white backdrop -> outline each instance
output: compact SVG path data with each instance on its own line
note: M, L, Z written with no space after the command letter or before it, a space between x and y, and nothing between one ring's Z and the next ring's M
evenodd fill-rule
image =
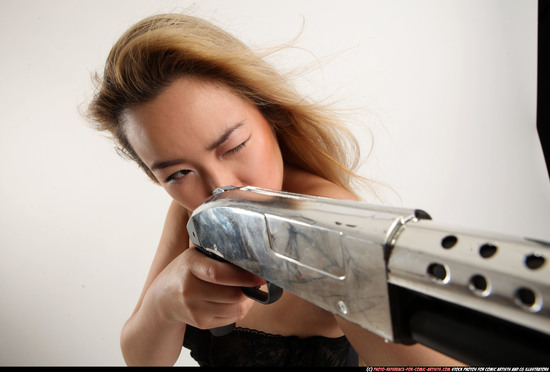
M287 68L329 57L329 63L299 82L304 92L321 97L328 94L341 100L341 106L366 108L357 118L371 129L375 139L371 155L362 167L361 174L391 186L400 195L385 193L387 203L427 210L436 221L546 240L550 240L550 185L536 133L536 48L537 4L535 0L345 0L275 0L271 1L237 0L172 1L146 0L0 0L0 157L2 164L0 182L0 365L124 365L119 348L119 332L137 300L157 244L169 198L131 163L117 157L110 142L87 126L77 109L91 95L91 73L101 68L111 46L128 26L153 13L183 10L191 5L193 14L212 20L254 46L273 46L290 40L305 26L298 45L308 52L294 51L277 59ZM366 153L370 151L371 139L367 130L353 125ZM195 365L184 350L179 365Z

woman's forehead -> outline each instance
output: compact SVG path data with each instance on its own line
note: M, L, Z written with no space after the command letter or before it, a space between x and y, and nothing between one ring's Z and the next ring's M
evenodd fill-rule
M180 124L198 119L216 116L231 116L235 112L250 104L238 96L225 84L190 78L181 78L173 82L155 97L149 101L131 108L125 112L125 119L141 126L154 126L175 121Z
M202 81L181 79L173 83L154 99L127 111L125 119L125 132L130 143L140 152L155 150L161 151L163 147L175 147L177 141L188 141L210 143L226 132L229 127L245 122L247 118L252 117L256 118L259 112L255 106L235 94L226 86L218 84L206 84Z

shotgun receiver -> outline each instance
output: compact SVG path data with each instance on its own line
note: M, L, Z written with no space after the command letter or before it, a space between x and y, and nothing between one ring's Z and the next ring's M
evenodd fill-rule
M194 211L186 227L196 248L216 258L225 260L261 277L268 282L268 294L257 289L243 289L248 296L266 304L278 299L282 288L391 342L406 344L420 343L471 365L550 365L550 244L546 242L438 225L422 210L398 208L249 187L238 188L230 186L215 191L213 195Z

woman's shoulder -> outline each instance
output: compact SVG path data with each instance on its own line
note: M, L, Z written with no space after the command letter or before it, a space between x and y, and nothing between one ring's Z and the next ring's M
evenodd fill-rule
M288 166L285 166L283 189L290 192L338 199L355 200L359 200L355 194L343 187L321 177L306 171Z

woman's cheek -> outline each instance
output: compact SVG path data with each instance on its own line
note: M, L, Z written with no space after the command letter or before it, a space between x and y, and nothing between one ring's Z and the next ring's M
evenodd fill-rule
M262 156L256 157L257 163L255 167L258 184L262 187L276 190L282 188L283 174L283 165L282 158L279 151L272 146L268 146L261 152Z
M192 211L195 209L211 195L206 195L202 192L200 188L194 187L187 185L186 184L184 188L181 184L169 184L163 187L170 197L186 209ZM187 191L192 190L194 191Z

